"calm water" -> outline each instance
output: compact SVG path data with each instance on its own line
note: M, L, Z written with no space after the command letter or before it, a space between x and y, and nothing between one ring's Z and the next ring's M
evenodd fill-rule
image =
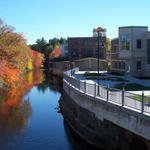
M20 82L16 88L11 88L1 93L1 97L0 106L0 150L70 150L94 149L90 146L75 134L66 124L59 110L58 102L60 98L61 94L61 90L60 81L56 77L50 76L45 76L45 80L42 71L38 71L34 72L30 72L25 75L24 80Z

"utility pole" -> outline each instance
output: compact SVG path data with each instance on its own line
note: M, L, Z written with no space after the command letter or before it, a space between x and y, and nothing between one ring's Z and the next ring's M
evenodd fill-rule
M101 32L97 31L98 35L98 43L97 41L98 45L98 56L97 65L97 69L98 75L97 73L98 77L97 80L98 78L98 93L96 94L100 95L99 90L99 61L100 55L99 48L99 44L100 38L99 40L100 33Z

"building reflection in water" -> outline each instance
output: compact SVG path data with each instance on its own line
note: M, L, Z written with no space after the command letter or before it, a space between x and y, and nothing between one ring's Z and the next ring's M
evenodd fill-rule
M62 90L62 79L58 77L51 74L48 74L46 71L44 75L45 75L45 80L41 83L37 85L38 90L43 92L44 93L46 89L48 89L49 87L50 91L57 92L61 92Z

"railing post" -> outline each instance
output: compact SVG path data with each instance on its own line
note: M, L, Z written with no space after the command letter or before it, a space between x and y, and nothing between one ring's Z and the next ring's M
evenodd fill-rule
M76 87L78 90L78 80L76 78Z
M100 96L100 86L101 85L97 84L98 88L97 89L97 95Z
M107 90L107 103L109 100L109 85L108 83Z
M124 106L124 101L125 95L124 97L125 91L125 89L123 87L122 94L122 106Z
M79 92L80 90L80 79L79 81Z
M84 93L86 93L86 79L84 82Z
M97 86L97 95L99 96L100 95L99 92L99 84L97 84L98 88Z
M143 115L144 109L144 92L142 92L142 106L141 111Z
M72 68L70 72L71 74L71 78L72 76Z
M94 84L94 95L96 98L96 81Z

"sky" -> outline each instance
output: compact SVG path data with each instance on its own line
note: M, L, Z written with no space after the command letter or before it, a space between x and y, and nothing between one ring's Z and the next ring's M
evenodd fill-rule
M81 37L92 36L93 28L101 27L107 29L106 34L110 39L114 38L118 36L118 27L123 26L150 26L150 0L0 0L0 17L3 21L9 25L14 26L16 30L14 31L21 33L23 32L28 44L34 44L38 38L44 37L47 41L54 37L60 38L61 37L67 38L68 37Z

